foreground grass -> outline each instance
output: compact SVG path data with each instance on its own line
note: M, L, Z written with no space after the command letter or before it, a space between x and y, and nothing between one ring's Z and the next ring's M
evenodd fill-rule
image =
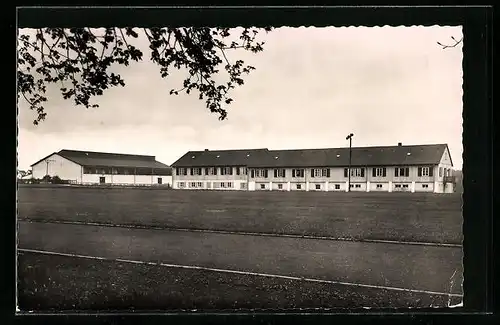
M382 308L405 308L409 307L418 308L437 306L445 307L450 302L455 304L460 302L461 298L453 298L449 301L447 297L375 289L351 287L340 285L314 283L302 281L220 273L208 271L175 269L158 266L121 263L110 261L94 260L20 252L18 259L18 296L19 308L24 311L105 310L194 310L274 309L323 308L359 308L363 307Z
M431 242L460 244L462 240L461 194L440 195L425 193L363 193L301 192L236 192L208 191L168 191L143 189L53 188L19 187L18 210L20 219L81 221L120 224L134 224L182 228L239 231L341 237L357 239L375 239Z

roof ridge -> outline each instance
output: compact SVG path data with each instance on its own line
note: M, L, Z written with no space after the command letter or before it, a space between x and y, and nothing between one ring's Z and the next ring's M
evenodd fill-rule
M135 154L126 153L108 152L97 151L83 150L63 149L59 150L61 151L55 152L59 154L64 151L68 152L72 152L86 154L86 153L97 154L115 155L126 156L147 157L157 157L153 155Z

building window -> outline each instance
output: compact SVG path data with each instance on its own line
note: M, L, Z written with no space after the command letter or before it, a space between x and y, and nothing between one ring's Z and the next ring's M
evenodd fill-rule
M178 185L179 188L185 188L185 182L179 182Z
M227 185L228 188L233 188L233 183L232 182L228 182Z
M162 178L160 177L158 177L157 182L158 184L162 184Z
M244 183L240 183L240 189L244 190L245 188L246 190L246 185L248 184Z
M83 173L86 174L93 174L93 168L89 167L84 167L83 169Z
M428 188L429 187L428 184L422 184L422 188Z
M432 176L432 168L426 167L418 167L418 175L419 177L424 176Z
M247 172L246 167L236 167L236 174L239 175L247 175Z
M372 171L372 176L375 177L386 177L386 169L385 167L383 168L373 168Z
M320 184L316 184L315 186L316 190L320 190L321 189L321 185Z
M330 169L326 169L327 168L323 169L311 169L311 177L330 177Z
M283 189L283 184L278 184L278 189L281 189L279 190Z
M432 177L433 175L433 169L435 169L431 166L421 166L423 167L418 167L417 171L417 175L420 177L423 176L427 176ZM446 170L443 171L446 172Z
M340 189L340 184L335 184L335 189L338 190Z
M197 175L202 175L202 169L200 168L191 168L191 175L194 175L199 176Z
M443 175L443 167L439 167L439 177L442 177Z
M354 184L350 184L350 188L354 188Z
M350 173L352 177L364 177L364 168L351 168L351 172ZM344 177L348 178L348 168L344 168Z
M304 169L292 169L292 177L297 178L303 178L305 176L305 172Z
M296 184L296 189L300 189L299 190L301 189L301 184Z
M277 178L284 178L285 176L285 169L274 169L274 177Z
M183 176L187 175L187 169L185 168L177 168L176 171L176 175L185 175Z
M409 177L409 167L398 167L396 168L395 169L395 177Z
M263 189L265 189L265 184L260 184L260 188Z
M408 188L408 184L403 184L402 188L403 187L404 188Z
M382 188L382 184L378 184L377 183L376 188Z
M361 185L360 184L356 184L355 187L357 188L361 188Z
M209 168L205 168L205 175L214 175L218 174L216 172L216 168L212 167L207 167Z
M232 175L233 168L231 167L222 167L221 170L221 175Z
M257 170L252 170L252 174L254 174L255 175L251 177L260 178L267 178L268 176L268 170L266 169L255 169Z
M401 185L400 184L396 184L395 187L397 188L401 188Z

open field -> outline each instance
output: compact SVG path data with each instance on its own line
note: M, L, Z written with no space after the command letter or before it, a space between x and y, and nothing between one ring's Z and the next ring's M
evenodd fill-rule
M107 189L22 186L18 192L18 215L20 220L58 220L158 226L177 228L185 228L321 236L408 241L462 244L461 194L395 193L377 193L285 192L178 191L141 189Z
M461 200L459 195L412 194L408 193L244 192L204 192L139 189L114 189L47 187L20 187L18 192L19 306L23 310L74 309L180 309L215 310L240 308L249 309L375 307L443 307L461 302L463 271L461 246L409 245L405 241L461 244ZM394 243L357 241L322 240L309 238L243 235L237 231L403 241ZM85 224L85 222L146 226L142 229ZM195 230L230 230L237 233L216 233ZM84 224L53 223L59 221L76 221ZM168 229L153 229L148 226L162 226Z

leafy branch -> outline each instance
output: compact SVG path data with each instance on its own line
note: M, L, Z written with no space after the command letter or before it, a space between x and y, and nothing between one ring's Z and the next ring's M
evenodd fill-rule
M82 105L86 107L99 107L91 99L102 94L111 87L125 86L125 82L121 75L110 72L111 67L117 65L128 66L143 59L143 51L132 45L131 40L138 38L141 30L136 28L107 28L93 31L89 28L46 28L37 30L34 39L25 34L19 35L18 40L18 98L22 97L28 104L31 110L37 111L37 118L32 122L36 125L46 118L44 104L49 99L45 96L47 84L60 83L60 92L63 98L72 100L75 105ZM151 28L142 30L149 43L150 60L158 66L161 77L166 79L170 74L172 67L189 72L180 89L171 89L170 94L177 95L182 92L189 94L196 91L200 100L205 100L206 107L212 112L217 113L222 121L228 115L225 106L231 103L230 90L244 84L243 76L256 68L244 64L243 60L231 61L226 53L231 50L241 49L255 53L262 51L264 43L255 41L260 30L253 28L245 28L240 33L237 41L228 41L232 31L227 28L207 28ZM221 65L228 76L228 81L217 83L214 77L219 74ZM272 28L264 28L268 33Z

